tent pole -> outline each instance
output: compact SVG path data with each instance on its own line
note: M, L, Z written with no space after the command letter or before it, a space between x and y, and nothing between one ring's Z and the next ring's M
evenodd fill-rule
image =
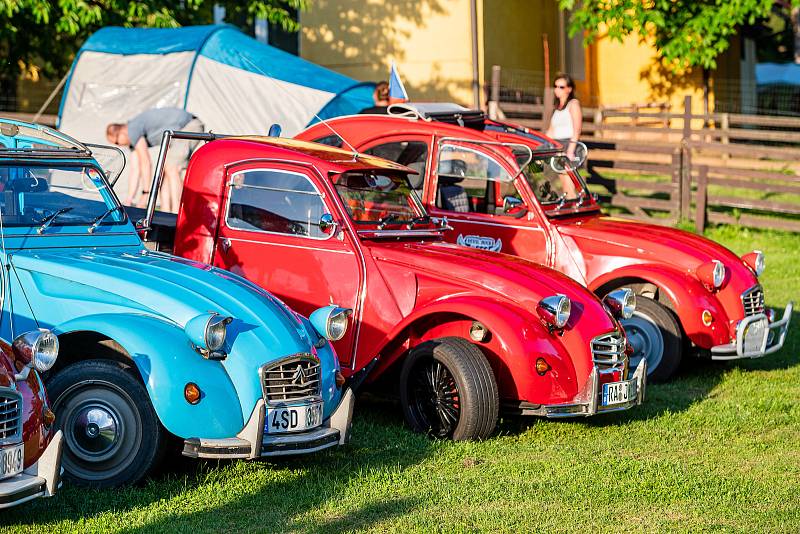
M50 94L46 100L33 117L32 122L36 123L49 105L52 101L57 93L61 90L64 85L69 74L69 72L64 75L60 81Z

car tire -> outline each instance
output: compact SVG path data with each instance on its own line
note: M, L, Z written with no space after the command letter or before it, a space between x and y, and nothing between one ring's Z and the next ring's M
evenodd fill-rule
M400 397L406 421L414 431L426 433L438 438L448 438L457 441L486 439L493 433L498 420L499 402L498 388L492 369L480 348L464 339L455 337L447 337L423 343L412 349L404 361L400 377Z
M141 480L156 467L165 450L164 444L167 433L160 423L144 386L130 369L117 362L109 360L86 360L69 365L50 378L47 383L48 394L57 417L56 426L64 432L64 450L62 460L64 478L76 484L97 488L105 488L133 484Z
M684 343L683 336L680 326L672 312L655 300L637 295L636 310L631 318L619 320L634 351L630 358L631 362L631 371L635 369L642 357L646 358L648 381L653 382L664 382L669 380L677 370L681 362L684 350Z

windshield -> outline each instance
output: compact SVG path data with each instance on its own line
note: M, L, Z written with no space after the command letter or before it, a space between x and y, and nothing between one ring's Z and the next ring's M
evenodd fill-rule
M536 197L543 206L556 205L569 201L573 201L588 194L583 181L577 177L577 170L572 174L556 172L551 165L551 156L544 157L534 157L527 166L523 167L523 173ZM517 157L518 164L522 165L528 158L520 153Z
M408 223L426 215L416 194L412 189L406 176L401 174L384 174L373 172L347 172L334 177L333 183L351 218L356 224L373 224L384 225Z
M6 119L0 119L0 151L5 152L17 151L22 152L27 152L41 150L50 152L57 151L76 151L85 152L85 148L70 138L52 129L37 125L23 123Z
M2 221L5 226L40 226L59 211L48 226L91 225L109 210L119 206L101 172L93 167L77 165L73 166L21 165L0 165L0 210L2 214ZM121 223L125 221L124 211L120 209L104 217L100 223L104 225Z

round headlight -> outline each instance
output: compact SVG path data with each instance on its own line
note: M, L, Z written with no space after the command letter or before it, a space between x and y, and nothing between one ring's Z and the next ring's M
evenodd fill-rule
M342 309L340 308L333 312L328 318L326 330L328 339L332 341L336 341L342 339L346 333L348 326L348 317L350 313L350 309Z
M43 372L52 368L57 359L59 347L58 339L51 331L44 329L40 329L25 333L17 337L13 342L12 347L17 358L27 365L30 365L38 371Z
M225 317L214 314L209 320L206 326L204 338L205 338L206 347L213 352L217 351L222 348L225 342L227 333L227 325L230 321L228 317Z
M763 272L765 268L765 257L763 252L757 250L747 254L742 257L743 260L753 272L758 278Z
M568 297L559 294L544 298L539 303L537 307L537 311L542 320L552 328L561 329L566 325L569 319L571 311L571 303Z
M701 265L697 270L697 275L701 282L709 289L717 289L721 287L724 282L726 274L726 267L720 260L713 260Z
M604 297L603 302L608 306L612 313L617 318L627 319L632 316L636 308L636 297L634 292L628 288L624 288L613 291Z

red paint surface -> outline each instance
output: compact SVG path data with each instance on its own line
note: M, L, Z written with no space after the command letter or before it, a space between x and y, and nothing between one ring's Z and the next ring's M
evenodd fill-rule
M345 338L334 344L347 376L361 369L377 356L381 359L370 378L378 377L410 349L425 340L446 336L469 337L469 328L474 320L480 321L492 332L489 341L479 344L495 371L503 400L548 404L569 402L585 384L592 369L591 338L621 329L591 292L562 274L517 257L479 251L447 244L439 236L372 239L358 234L329 178L347 170L372 168L400 173L408 169L378 159L360 156L355 160L346 152L282 141L253 139L221 139L206 144L192 156L187 172L175 241L176 255L213 264L243 275L272 292L303 315L331 302L354 309L353 321ZM305 174L322 194L326 207L342 227L340 235L326 240L229 228L223 223L230 175L238 170L262 166ZM548 332L535 313L536 305L543 297L563 293L572 299L572 317L562 336ZM553 369L541 377L534 370L536 358L544 356ZM226 251L220 244L224 238L231 242Z
M476 213L457 213L437 208L435 204L436 176L434 165L438 140L447 137L477 142L498 141L525 144L535 151L547 138L538 133L540 140L504 132L480 131L443 123L395 117L365 115L339 118L327 122L360 151L392 141L414 140L426 142L430 151L424 179L423 202L433 216L446 216L454 230L444 234L447 241L456 242L459 235L475 235L502 240L504 252L546 265L562 272L591 289L603 293L611 285L621 286L625 283L648 282L655 284L668 300L688 337L702 349L730 342L736 323L744 317L741 294L759 283L757 278L741 258L719 244L694 234L671 228L603 216L594 200L588 199L582 208L555 216L552 209L540 205L524 176L517 177L513 185L524 201L527 212L522 218ZM729 272L720 290L708 291L699 281L695 270L701 265L714 259L722 261ZM513 177L520 169L507 148L473 145L498 160ZM297 139L314 140L331 135L327 126L318 124L299 134ZM710 326L702 324L701 315L704 309L710 310L715 318Z

